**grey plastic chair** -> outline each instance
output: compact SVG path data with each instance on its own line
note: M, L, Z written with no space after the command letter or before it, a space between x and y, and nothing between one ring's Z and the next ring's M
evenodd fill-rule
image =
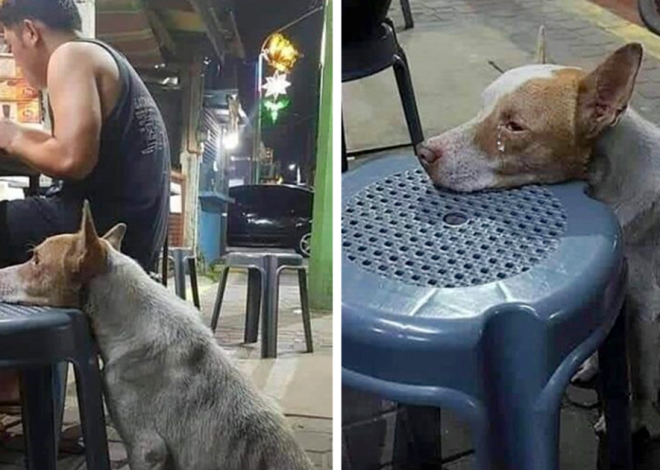
M248 268L248 277L245 333L244 338L245 343L256 343L258 335L259 318L262 317L262 358L268 358L277 357L278 298L279 294L279 280L281 272L287 269L296 270L298 274L303 323L307 352L313 352L313 343L308 295L306 270L302 256L297 254L281 253L243 253L233 252L224 257L211 323L211 330L216 330L220 314L230 268Z
M82 428L86 454L87 468L91 470L110 470L100 376L96 351L90 332L88 321L79 310L12 306L0 303L0 369L19 369L21 376L21 393L27 452L27 470L57 470L57 445L63 400L63 385L55 387L60 370L59 363L70 362L74 367Z
M606 206L585 196L583 183L464 194L435 189L413 156L387 157L363 165L343 177L342 191L342 367L343 385L373 393L407 405L441 407L453 410L470 424L474 437L478 470L558 470L559 407L564 390L580 364L599 347L611 468L631 468L628 390L623 303L626 281L621 235L616 218Z
M176 295L186 301L186 284L185 275L187 270L190 277L191 287L194 305L199 309L201 308L198 285L197 274L196 257L192 249L188 248L172 247L168 249L168 259L172 262L174 269L175 289Z

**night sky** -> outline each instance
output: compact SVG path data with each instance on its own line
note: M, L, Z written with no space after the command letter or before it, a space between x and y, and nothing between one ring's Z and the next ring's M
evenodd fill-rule
M275 160L280 161L283 176L288 183L296 180L296 172L287 172L290 164L300 165L304 178L311 170L315 156L317 116L319 96L320 73L319 64L323 26L323 11L321 10L282 32L289 39L303 55L297 62L288 78L292 84L287 91L291 102L288 108L284 110L275 125L270 124L268 117L262 120L262 140L266 146L274 149ZM246 61L239 65L238 78L239 94L243 108L251 116L254 104L256 61L263 42L267 36L279 28L319 6L323 2L315 1L285 0L281 2L254 0L240 0L235 7L237 25L246 50ZM273 69L264 66L264 76L272 75Z

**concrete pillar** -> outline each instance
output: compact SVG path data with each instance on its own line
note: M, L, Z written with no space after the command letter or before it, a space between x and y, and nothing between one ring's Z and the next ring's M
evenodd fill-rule
M322 51L323 63L320 90L319 122L317 142L314 207L313 214L313 226L311 244L310 272L309 276L310 302L312 309L332 310L332 289L333 267L332 263L333 247L332 237L333 223L333 194L332 185L333 181L332 108L333 65L332 56L332 0L327 0L325 9L324 46Z
M95 0L76 0L77 5L81 15L82 21L82 33L83 37L91 38L95 38L95 27L96 23L95 18Z
M182 75L182 84L184 91L183 103L184 115L184 129L181 153L181 170L185 180L185 193L184 245L196 251L198 222L199 201L198 197L199 187L200 160L203 147L198 138L198 130L200 129L203 104L203 55L197 53Z

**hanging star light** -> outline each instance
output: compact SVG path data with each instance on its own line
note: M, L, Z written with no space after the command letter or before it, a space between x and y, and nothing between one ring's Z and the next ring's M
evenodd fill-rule
M276 71L274 75L270 77L266 77L266 82L263 86L263 89L266 90L265 97L267 98L271 97L276 101L280 95L287 95L287 88L292 85L287 79L287 75L278 71Z
M275 33L268 38L262 50L262 53L268 64L280 72L289 73L295 63L300 55L299 51L295 47L290 40L285 37L280 33Z

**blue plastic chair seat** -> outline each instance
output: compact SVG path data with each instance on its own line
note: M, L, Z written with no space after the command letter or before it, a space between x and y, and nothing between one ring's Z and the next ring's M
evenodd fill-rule
M558 463L559 408L563 391L580 364L601 345L615 322L623 302L626 272L618 221L606 206L585 196L583 183L459 195L433 187L414 157L389 157L368 163L343 176L342 269L342 363L344 384L410 405L440 406L452 409L469 422L473 430L479 469L506 469L557 470ZM628 423L616 423L611 429L625 429Z
M0 369L19 369L21 376L21 393L27 452L28 470L55 470L57 462L57 437L63 403L62 390L55 390L54 379L59 372L57 365L63 362L70 362L74 366L83 433L86 449L87 469L110 470L102 397L101 382L96 351L86 317L78 310L20 306L0 304Z

